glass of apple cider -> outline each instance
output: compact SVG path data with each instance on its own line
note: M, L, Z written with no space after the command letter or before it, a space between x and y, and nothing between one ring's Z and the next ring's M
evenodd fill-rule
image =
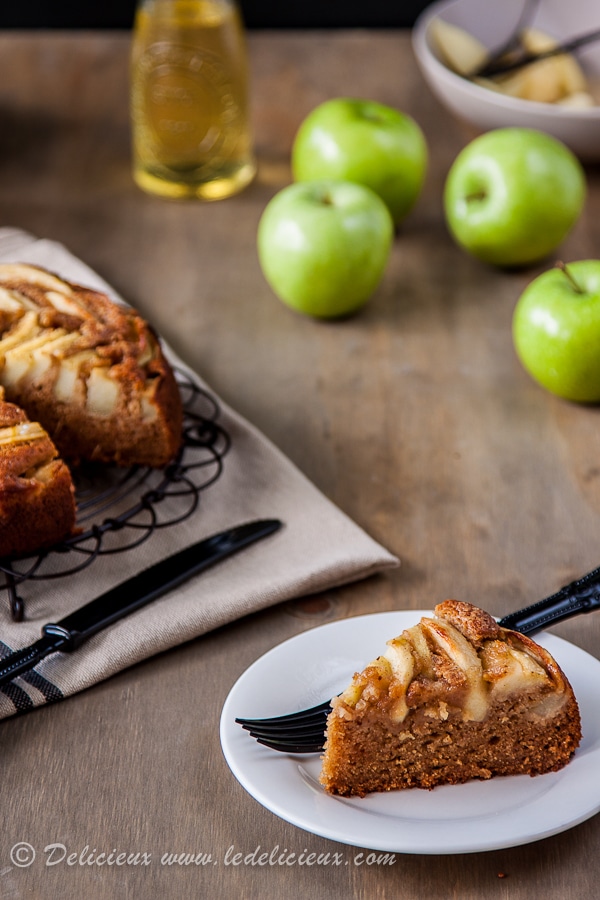
M131 54L131 108L134 179L141 188L151 193L174 198L194 197L209 200L225 198L243 189L253 179L256 169L249 119L248 68L244 30L239 10L233 0L141 0L136 13Z

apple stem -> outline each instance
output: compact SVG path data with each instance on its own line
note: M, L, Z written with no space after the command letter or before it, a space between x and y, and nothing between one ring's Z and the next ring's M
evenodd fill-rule
M573 289L577 293L582 294L586 293L584 291L575 279L565 263L561 261L556 262L556 267L560 269L565 275L569 281Z
M487 195L484 190L480 190L468 195L467 195L466 199L468 203L475 201L479 202L486 199Z

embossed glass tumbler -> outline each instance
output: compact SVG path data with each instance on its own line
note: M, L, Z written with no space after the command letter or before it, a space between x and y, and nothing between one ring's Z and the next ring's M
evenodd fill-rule
M134 180L146 192L174 198L196 197L208 200L222 199L240 191L253 179L256 169L249 120L248 95L248 67L244 31L239 11L233 0L142 0L137 9L131 52L131 107Z

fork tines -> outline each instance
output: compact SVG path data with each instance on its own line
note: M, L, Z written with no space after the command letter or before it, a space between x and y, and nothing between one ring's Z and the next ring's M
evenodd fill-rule
M282 716L259 719L236 718L236 723L241 725L259 743L278 751L290 753L301 753L318 752L323 749L327 716L330 710L330 701L326 701L313 708Z

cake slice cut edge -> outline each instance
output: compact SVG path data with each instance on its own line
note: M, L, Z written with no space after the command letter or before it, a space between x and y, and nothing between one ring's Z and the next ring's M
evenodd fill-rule
M344 796L364 796L369 793L414 788L430 789L442 784L457 784L504 775L536 775L559 770L570 761L581 739L581 723L578 705L570 683L550 653L525 635L500 627L489 613L471 604L448 599L436 606L433 613L388 642L385 652L353 677L345 692L333 699L328 721L320 780L328 793Z
M74 533L76 518L75 490L69 468L58 456L58 451L47 433L39 423L31 421L19 407L4 400L4 389L0 386L0 557L18 556L54 545Z

